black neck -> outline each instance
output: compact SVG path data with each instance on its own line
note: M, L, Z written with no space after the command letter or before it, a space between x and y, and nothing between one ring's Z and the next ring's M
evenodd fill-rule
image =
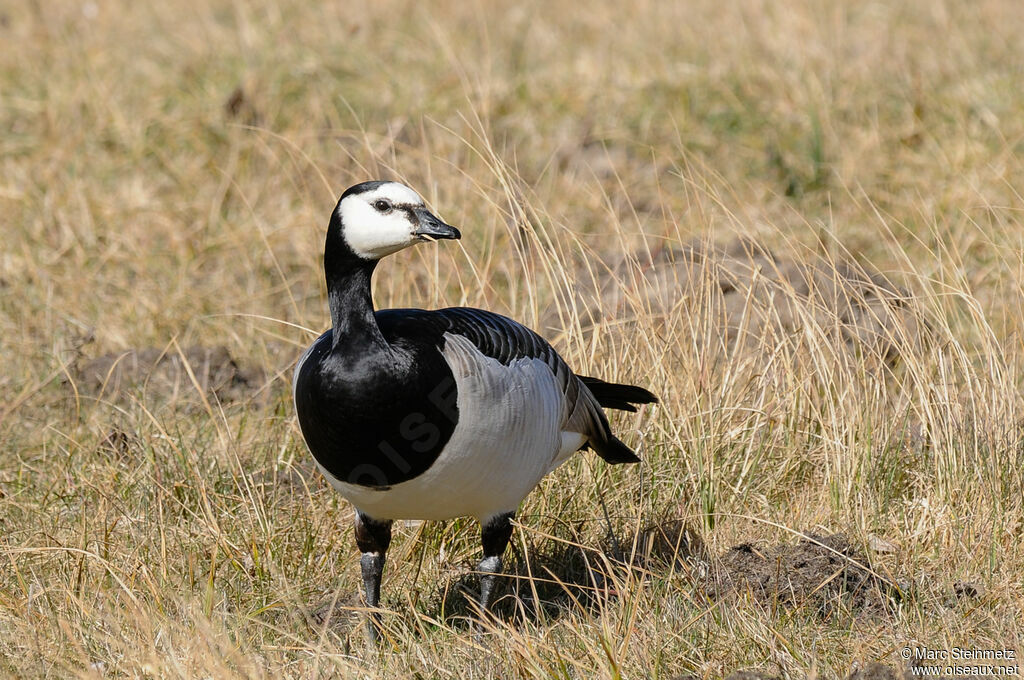
M340 224L334 219L328 230L324 259L329 307L333 326L332 349L342 345L362 347L383 346L387 344L380 332L375 316L371 293L371 279L377 260L366 260L355 255L341 236Z

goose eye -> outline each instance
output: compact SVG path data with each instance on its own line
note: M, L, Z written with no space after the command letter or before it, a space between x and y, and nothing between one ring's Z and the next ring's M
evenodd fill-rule
M392 206L390 202L386 200L382 199L374 202L373 205L379 212L386 213L390 212L392 210Z

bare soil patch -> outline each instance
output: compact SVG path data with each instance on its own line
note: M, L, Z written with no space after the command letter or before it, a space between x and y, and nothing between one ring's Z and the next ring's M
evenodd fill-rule
M891 605L902 597L899 587L873 569L869 556L843 534L824 536L807 534L795 544L764 545L755 543L745 543L732 547L719 560L712 575L711 592L717 598L733 595L748 595L759 601L788 608L812 606L824 619L842 611L855 611L859 613L880 614L890 609Z

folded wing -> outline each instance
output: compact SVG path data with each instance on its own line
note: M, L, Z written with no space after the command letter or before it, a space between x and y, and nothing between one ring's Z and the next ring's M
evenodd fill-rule
M550 344L530 329L502 315L471 308L447 308L430 313L442 327L443 332L464 336L485 355L507 365L521 358L537 359L543 361L551 371L563 397L562 430L582 434L588 444L604 460L612 464L640 462L634 451L613 435L602 407L636 412L635 404L655 403L657 399L652 393L640 387L606 382L596 378L576 375Z

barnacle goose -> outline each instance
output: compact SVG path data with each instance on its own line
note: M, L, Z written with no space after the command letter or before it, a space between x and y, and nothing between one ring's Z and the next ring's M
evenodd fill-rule
M504 316L472 308L375 310L371 297L371 276L380 258L422 241L460 238L460 232L433 215L414 191L396 182L372 181L351 186L342 195L329 221L324 260L332 328L319 337L299 359L294 373L293 392L300 430L323 475L356 508L355 539L362 553L361 568L367 606L377 608L384 560L390 543L392 519L440 520L462 516L476 517L482 526L480 609L485 612L512 532L511 519L522 500L543 478L579 449L589 447L611 464L639 462L635 453L612 434L602 407L636 411L634 404L655 403L656 397L643 388L576 375L550 345L533 331ZM375 620L370 617L370 637L377 637Z

